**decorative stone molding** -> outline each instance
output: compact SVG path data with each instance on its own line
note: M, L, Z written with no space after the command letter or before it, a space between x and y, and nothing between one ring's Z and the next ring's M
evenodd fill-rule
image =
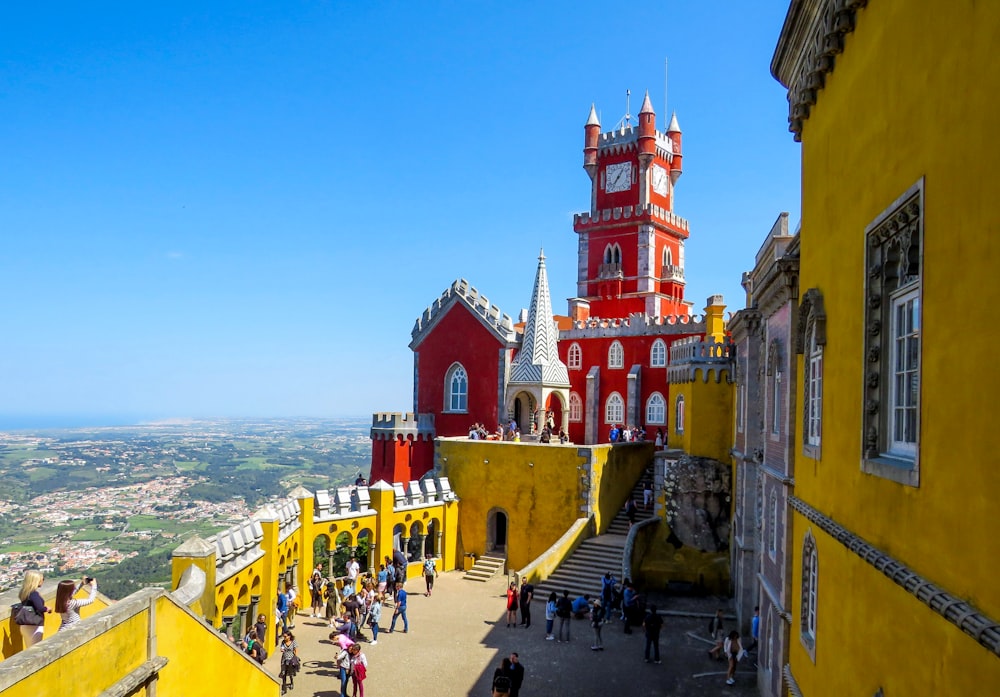
M771 74L788 89L789 115L789 129L800 142L803 125L825 84L826 75L834 71L836 55L843 53L846 35L854 31L858 10L868 5L868 0L792 0L771 63Z
M795 338L795 352L800 355L804 354L808 345L808 331L815 322L816 343L824 347L826 343L826 316L822 292L816 288L810 288L803 296L799 309L797 326Z
M969 636L996 655L1000 657L1000 622L988 616L970 603L942 589L897 560L872 545L862 538L849 531L799 498L792 496L788 498L791 507L845 547Z

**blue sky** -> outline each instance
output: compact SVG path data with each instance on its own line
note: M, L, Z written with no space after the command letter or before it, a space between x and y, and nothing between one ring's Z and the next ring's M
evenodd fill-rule
M0 309L0 426L47 422L125 422L136 419L214 416L336 416L411 409L413 356L407 347L414 320L454 279L464 277L512 317L529 302L539 247L544 247L556 313L575 292L576 244L571 215L589 207L589 181L582 167L583 125L594 101L607 131L625 114L625 89L631 89L633 114L647 88L663 129L664 59L669 59L669 110L676 110L684 137L684 174L678 182L675 212L690 220L686 296L700 308L709 294L723 293L732 311L743 305L739 282L779 211L789 211L793 228L799 220L799 147L788 132L785 92L768 71L788 2L611 4L590 2L313 2L23 3L0 10Z

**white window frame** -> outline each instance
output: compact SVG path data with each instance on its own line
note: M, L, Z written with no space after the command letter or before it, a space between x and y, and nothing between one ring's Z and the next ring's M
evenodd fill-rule
M772 491L769 498L769 511L768 552L772 561L776 560L777 545L778 517L777 494Z
M912 284L892 295L890 312L891 322L889 374L889 413L887 427L888 454L909 459L915 459L917 451L919 412L920 352L920 296L918 284ZM900 377L908 382L916 381L916 394L910 404L907 395L899 392ZM912 433L904 435L903 440L896 437L900 430L908 428L905 423L900 424L900 417L908 414L912 414ZM901 360L905 360L910 351L904 348L901 355L901 343L905 346L910 341L914 346L915 364L900 366ZM898 323L901 318L899 310L908 305L910 309L906 314L913 325L901 328Z
M605 403L605 423L610 424L622 424L624 421L624 401L619 393L613 391L608 397Z
M445 381L445 398L446 402L444 411L447 413L468 413L469 395L469 382L468 373L460 363L455 363L449 369L446 374ZM455 380L459 375L464 382L464 391L456 391ZM455 403L457 397L459 402L457 407Z
M802 574L801 585L800 640L810 656L811 660L815 663L815 655L818 621L818 552L815 539L810 531L807 531L802 546L801 569Z
M807 427L806 444L814 448L821 447L822 423L823 365L823 346L817 342L816 334L817 330L816 323L812 322L808 331L808 348L806 368L807 372L806 411L806 423Z
M666 357L667 353L666 348L666 343L661 339L656 339L653 343L650 349L650 367L657 368L666 366Z
M624 363L624 350L620 341L614 340L610 346L608 352L608 369L623 369Z
M578 422L582 421L583 404L581 398L577 392L571 392L569 398L569 422Z
M582 368L582 348L578 343L574 342L569 347L567 353L567 367L571 370L578 370Z
M658 392L654 392L647 400L646 409L646 424L665 425L666 421L667 404L662 394Z
M683 394L677 396L675 403L675 433L680 434L684 433L685 419L685 402Z

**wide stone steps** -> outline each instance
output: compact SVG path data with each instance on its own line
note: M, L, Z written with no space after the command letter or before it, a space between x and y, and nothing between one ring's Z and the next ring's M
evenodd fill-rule
M477 558L476 562L473 566L463 577L463 579L481 582L486 582L498 573L503 571L506 561L504 557L489 554Z
M583 541L574 553L567 558L548 578L536 585L534 598L545 603L551 591L560 596L563 590L568 590L571 598L586 594L593 598L599 597L602 585L601 579L606 572L611 571L620 584L620 576L625 543L629 528L628 519L622 507L604 534ZM652 516L652 511L643 511L643 482L652 474L648 470L637 481L631 495L636 505L636 523Z

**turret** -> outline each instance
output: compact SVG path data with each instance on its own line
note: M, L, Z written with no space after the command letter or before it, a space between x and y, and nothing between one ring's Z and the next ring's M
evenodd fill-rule
M682 172L682 147L681 132L675 111L672 116L666 132L672 143L673 155L670 174L672 184L675 184Z
M639 115L638 156L641 169L645 170L656 155L656 134L655 115L647 90Z
M597 162L598 144L601 126L594 104L592 104L588 120L585 125L584 167L591 179L595 178L597 170Z

